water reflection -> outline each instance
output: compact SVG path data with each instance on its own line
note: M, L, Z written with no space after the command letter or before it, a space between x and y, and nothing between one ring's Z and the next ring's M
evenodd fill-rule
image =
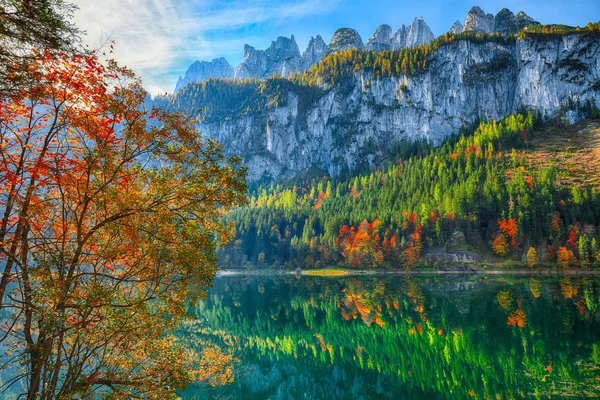
M455 399L562 398L596 398L600 396L600 321L598 312L600 279L570 277L554 279L506 277L392 277L323 278L273 278L225 277L217 279L208 299L193 311L198 319L183 326L179 334L190 345L207 338L236 350L235 381L223 387L193 386L180 393L184 399L218 398L273 399L306 398L314 399L425 398Z

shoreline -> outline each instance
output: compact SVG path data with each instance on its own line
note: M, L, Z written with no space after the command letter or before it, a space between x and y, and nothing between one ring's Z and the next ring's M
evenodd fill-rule
M338 277L368 275L379 275L383 276L388 275L529 275L560 276L584 276L589 275L596 276L600 276L600 270L575 270L543 269L531 270L523 269L505 270L495 269L491 270L481 269L454 270L424 269L414 269L410 270L404 269L382 270L358 270L338 269L334 270L326 269L317 270L313 269L311 270L303 270L298 273L294 270L218 270L215 277L240 276L261 276L284 275L318 277Z

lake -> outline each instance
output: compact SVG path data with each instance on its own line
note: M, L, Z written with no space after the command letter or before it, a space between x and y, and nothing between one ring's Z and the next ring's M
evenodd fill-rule
M195 338L202 338L233 347L236 358L234 382L222 387L192 386L181 393L183 399L431 399L594 398L600 396L600 277L465 276L461 275L425 276L397 275L332 278L302 276L264 277L234 276L217 278L206 300L193 310L196 319L177 333L192 346Z

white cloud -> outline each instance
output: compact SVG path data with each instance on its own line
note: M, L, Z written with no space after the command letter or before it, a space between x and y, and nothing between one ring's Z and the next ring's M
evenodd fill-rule
M74 0L79 9L75 15L75 23L87 33L84 42L93 46L101 46L108 37L116 42L115 57L120 63L129 66L141 75L146 88L154 94L173 90L176 78L176 70L181 70L181 64L192 59L209 59L236 51L242 52L244 42L251 42L251 38L235 36L235 31L256 24L271 23L284 24L286 20L299 18L319 12L335 4L340 0L301 0L290 3L284 3L273 0L232 2L180 0ZM213 42L206 41L207 33L212 33L225 32L224 39Z

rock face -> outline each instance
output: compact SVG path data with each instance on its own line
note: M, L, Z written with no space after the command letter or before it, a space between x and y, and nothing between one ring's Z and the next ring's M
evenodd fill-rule
M462 33L463 29L463 25L457 20L449 31L449 33L451 33L456 35Z
M328 47L320 35L318 35L315 37L311 36L307 48L303 54L300 62L301 70L305 70L309 68L313 65L319 62L327 51Z
M336 31L329 46L324 41L320 35L310 38L307 48L301 56L293 34L290 38L280 36L265 50L258 50L248 44L244 45L244 56L242 61L234 70L223 57L210 62L202 61L197 61L189 67L184 76L179 78L175 88L175 92L179 91L182 87L191 82L201 82L211 78L234 78L238 79L251 78L265 79L275 74L286 77L291 73L304 71L320 61L325 55L349 49L367 49L372 51L395 50L431 42L435 37L423 18L416 18L408 28L403 25L392 35L392 28L388 25L381 25L365 47L359 34L356 30L348 28L341 28Z
M519 30L517 26L517 21L515 16L513 12L505 8L503 8L494 18L494 26L493 31L507 36L510 34L516 34Z
M415 18L410 26L401 25L397 31L392 34L392 28L388 25L380 25L365 46L358 32L349 28L341 28L336 31L329 46L323 40L321 36L311 37L307 48L301 57L294 37L279 37L265 50L257 50L249 45L244 45L244 58L240 65L234 70L223 57L209 62L197 61L189 67L184 76L179 78L175 89L175 93L190 82L201 82L210 78L267 78L275 73L286 78L290 73L304 71L321 60L326 55L343 50L364 48L371 51L397 50L432 42L435 38L432 31L423 18ZM476 6L469 11L464 26L457 20L449 32L455 34L468 31L484 33L497 32L507 35L516 33L528 25L539 23L521 11L515 16L509 9L502 9L495 17L491 14L486 14L481 8Z
M494 16L491 14L486 14L479 6L475 6L470 9L467 15L463 30L465 32L489 33L493 31L494 23Z
M516 16L516 22L518 31L522 30L529 25L540 25L540 23L527 15L527 14L521 11Z
M349 28L339 28L334 34L332 38L327 51L326 54L329 54L341 51L352 49L357 49L361 50L365 48L361 38L359 34L356 30Z
M373 35L366 44L365 49L376 52L393 49L392 44L392 28L388 25L383 24L379 26Z
M385 50L397 50L409 47L421 45L433 41L435 38L431 30L423 18L415 18L412 23L408 28L402 24L399 29L392 35L392 28L388 25L380 25L365 47L368 50L379 52Z
M291 73L304 71L321 60L328 48L321 36L311 37L306 50L301 57L294 37L292 34L291 38L279 37L265 50L257 50L248 44L244 45L244 59L234 70L223 57L209 62L197 61L189 67L184 77L180 77L175 88L175 92L179 91L182 87L191 82L201 82L211 78L234 78L238 79L249 78L267 78L272 75L276 74L286 77Z
M506 36L517 33L522 30L528 25L540 23L521 11L515 16L513 12L505 8L499 11L497 15L487 14L479 7L475 6L468 13L462 32L492 33L493 32L500 33ZM454 34L456 23L451 30Z
M406 47L411 47L421 45L433 41L435 38L431 30L423 18L415 18L407 31L406 40Z
M406 48L407 34L407 29L405 25L401 25L399 29L395 32L392 38L392 47L394 50Z
M175 88L175 92L179 91L182 87L191 82L201 82L209 79L210 78L234 78L234 70L224 57L216 58L209 62L203 61L196 61L189 67L184 76L179 78Z
M265 50L257 50L253 47L246 44L244 47L244 56L243 60L235 70L235 79L252 78L267 78L272 75L277 74L287 77L290 72L297 72L300 68L300 53L294 37L292 34L291 38L279 37Z
M408 140L425 139L438 143L478 119L500 119L523 108L536 110L547 118L560 115L569 102L581 105L589 98L600 106L600 91L596 90L600 81L600 41L587 35L571 34L547 39L519 39L509 44L488 42L478 43L463 39L439 48L431 58L426 72L412 77L403 76L376 78L366 71L361 70L353 74L347 83L320 89L317 95L307 96L302 90L292 89L287 92L287 100L276 106L264 108L256 112L198 123L198 128L202 134L220 141L230 154L241 155L252 180L268 177L275 179L287 178L315 166L334 176L361 167L380 164L387 156L392 143Z

